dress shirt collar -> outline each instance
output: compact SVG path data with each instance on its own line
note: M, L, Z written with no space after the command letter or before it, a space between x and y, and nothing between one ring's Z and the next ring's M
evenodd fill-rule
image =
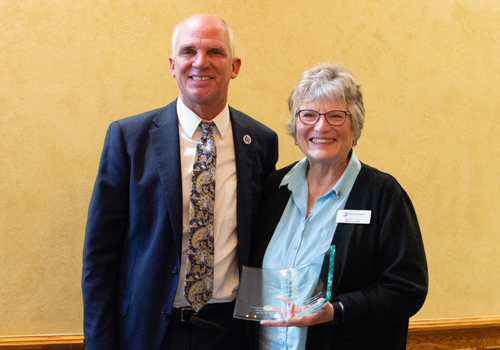
M187 136L192 139L195 132L200 123L203 119L191 110L185 105L179 96L177 99L177 110L178 120L181 127L184 131ZM229 114L230 116L228 104L226 104L225 108L212 120L215 124L222 138L224 138L228 131L230 119Z
M351 150L351 158L342 176L328 193L327 196L333 191L336 197L339 199L349 193L361 168L361 164L358 159L353 150ZM288 185L288 189L293 192L303 185L306 181L306 173L308 165L307 158L303 158L284 176L280 184L280 188L282 186Z

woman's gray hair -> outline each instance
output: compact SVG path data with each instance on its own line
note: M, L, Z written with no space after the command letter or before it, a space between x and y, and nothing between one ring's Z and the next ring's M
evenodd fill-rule
M304 72L296 87L292 91L288 100L290 115L286 128L289 135L296 139L296 128L297 112L302 104L311 102L315 100L326 99L333 101L340 102L345 101L348 109L351 115L351 130L354 136L353 146L355 146L361 134L364 122L365 113L360 85L356 84L351 72L338 63L323 63Z

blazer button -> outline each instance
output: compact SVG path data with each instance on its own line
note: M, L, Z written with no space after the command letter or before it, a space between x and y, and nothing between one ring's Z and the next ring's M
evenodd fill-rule
M177 275L178 273L179 275L179 269L176 265L176 268L175 266L172 272L172 273Z

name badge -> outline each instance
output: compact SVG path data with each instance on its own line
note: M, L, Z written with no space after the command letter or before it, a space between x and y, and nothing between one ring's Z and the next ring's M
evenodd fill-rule
M340 210L337 212L336 223L359 224L369 224L371 219L371 210Z

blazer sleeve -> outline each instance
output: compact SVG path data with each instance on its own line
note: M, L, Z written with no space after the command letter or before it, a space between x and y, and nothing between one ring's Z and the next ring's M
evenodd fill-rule
M90 204L88 214L83 253L82 290L84 309L84 341L87 349L118 349L117 318L118 271L122 243L127 231L128 217L130 162L126 151L124 139L118 123L114 122L109 127L106 136Z

